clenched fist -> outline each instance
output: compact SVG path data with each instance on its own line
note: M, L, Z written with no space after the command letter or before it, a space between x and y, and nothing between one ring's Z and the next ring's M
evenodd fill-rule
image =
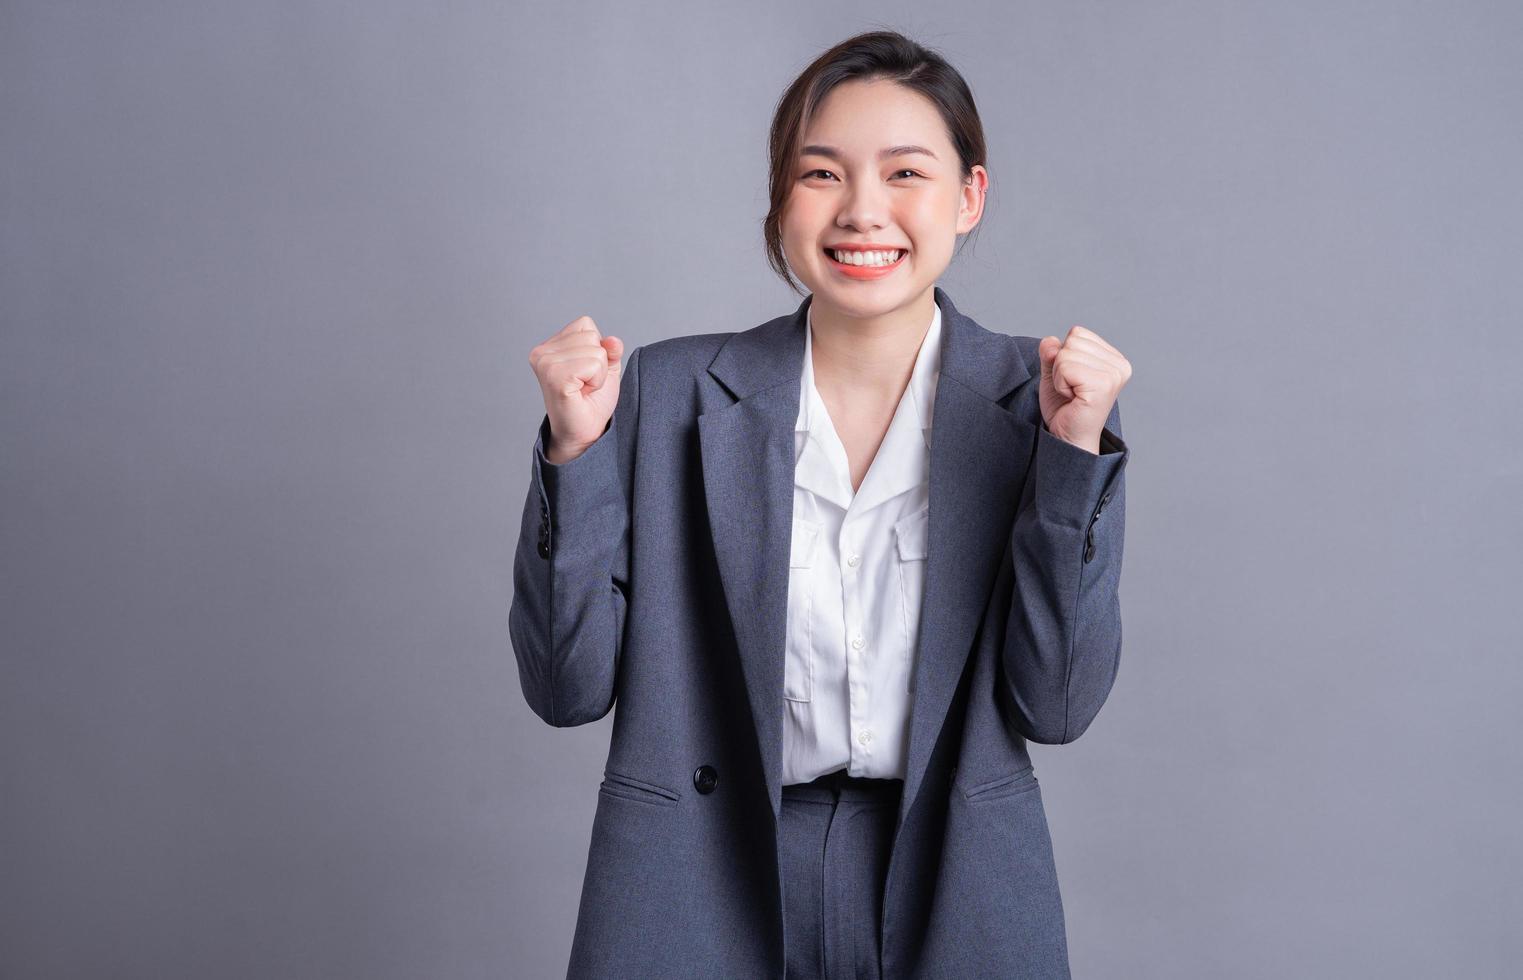
M544 447L545 458L552 463L558 465L577 458L604 433L618 401L624 344L618 337L602 337L591 317L581 316L530 351L529 360L541 386L551 433L550 445Z
M1039 406L1048 430L1055 436L1098 455L1101 435L1110 412L1121 390L1132 375L1131 364L1119 351L1095 333L1080 325L1074 325L1064 341L1052 336L1043 337L1038 348L1041 365Z

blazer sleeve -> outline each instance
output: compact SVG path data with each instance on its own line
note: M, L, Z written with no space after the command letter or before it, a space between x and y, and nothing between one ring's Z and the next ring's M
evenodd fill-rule
M639 408L639 347L627 359L615 411L602 435L577 458L556 466L543 456L550 437L548 413L542 418L532 453L530 486L524 504L513 568L514 593L509 613L509 631L524 695L533 712L553 727L574 727L601 719L612 709L630 591L630 541L634 460Z
M1058 744L1074 741L1087 729L1107 698L1117 674L1122 638L1118 585L1122 566L1125 504L1125 468L1130 452L1121 437L1119 399L1109 414L1098 455L1064 441L1039 424L1032 463L1010 535L1014 582L1002 659L1004 674L1016 707L1016 725L1024 737L1037 743Z

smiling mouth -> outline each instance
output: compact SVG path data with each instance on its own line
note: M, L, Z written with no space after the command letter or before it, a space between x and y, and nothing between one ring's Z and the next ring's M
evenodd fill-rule
M850 268L872 269L877 268L889 268L899 263L907 254L907 249L883 250L873 252L837 251L827 248L822 248L823 253L833 262L839 265ZM842 261L838 256L854 257L871 255L877 257L875 261Z

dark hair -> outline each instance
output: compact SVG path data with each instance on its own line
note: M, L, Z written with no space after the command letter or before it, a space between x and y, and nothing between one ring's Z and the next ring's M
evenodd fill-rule
M801 138L813 113L831 90L846 81L883 79L898 82L928 98L938 108L960 160L962 177L969 180L974 165L986 165L986 145L982 125L970 90L964 79L940 54L893 31L872 31L850 37L823 53L798 76L781 97L774 114L769 138L770 206L762 226L770 265L795 292L803 293L788 268L782 246L780 226L783 209L791 190Z

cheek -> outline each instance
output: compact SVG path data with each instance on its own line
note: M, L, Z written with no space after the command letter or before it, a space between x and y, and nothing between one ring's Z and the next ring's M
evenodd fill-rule
M783 212L785 220L802 232L807 231L819 220L826 207L825 203L816 195L802 194L796 193L789 198Z
M955 200L948 204L943 195L926 195L913 202L906 202L907 207L901 214L902 224L912 236L923 254L938 254L943 251L950 251L956 236L957 204Z
M906 211L907 219L923 227L938 224L947 223L949 219L955 221L959 203L957 197L939 193L927 193L915 196L912 200L906 202Z
M812 249L814 242L819 238L822 218L819 207L811 207L808 202L795 197L789 204L785 205L780 217L779 230L784 245L791 251L802 249L806 251Z

